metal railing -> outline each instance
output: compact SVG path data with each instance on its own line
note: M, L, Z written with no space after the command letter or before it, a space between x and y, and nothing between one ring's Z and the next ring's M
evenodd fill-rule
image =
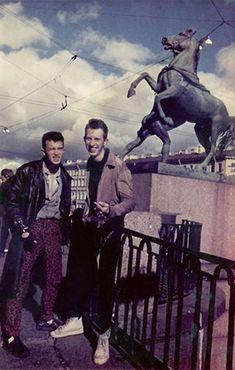
M198 222L183 219L181 224L176 224L162 223L161 227L159 231L160 238L172 243L174 243L184 248L188 248L195 251L199 252L200 250L201 234L202 224Z
M112 333L112 342L138 368L177 369L183 370L196 369L213 369L214 357L219 354L215 346L215 328L220 319L225 330L222 346L220 369L233 369L234 322L235 306L235 262L230 260L183 248L171 243L130 230L125 229L122 240L122 252L117 271L117 293L114 311L114 327ZM227 292L227 299L221 285L221 280ZM164 288L162 283L164 275Z

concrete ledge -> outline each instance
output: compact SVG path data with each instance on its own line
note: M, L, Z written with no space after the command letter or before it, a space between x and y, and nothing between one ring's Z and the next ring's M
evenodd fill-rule
M223 174L207 172L200 170L195 169L191 169L182 165L173 165L160 162L159 161L157 169L157 173L162 174L174 176L186 177L198 179L206 181L221 182L231 183L235 184L235 179L227 176Z

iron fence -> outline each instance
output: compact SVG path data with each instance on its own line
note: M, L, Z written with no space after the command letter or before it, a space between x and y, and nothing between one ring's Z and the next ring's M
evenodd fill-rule
M126 228L122 238L122 252L117 271L117 293L114 312L114 327L112 333L112 341L115 346L132 361L135 367L165 369L198 369L215 370L219 360L218 369L233 369L235 296L235 262L230 260L210 255L187 248L182 248L175 244L130 230Z
M199 252L200 250L201 234L202 224L198 222L192 221L185 219L183 219L181 224L162 223L159 233L160 238L172 243L174 243L184 248L188 248L195 251Z

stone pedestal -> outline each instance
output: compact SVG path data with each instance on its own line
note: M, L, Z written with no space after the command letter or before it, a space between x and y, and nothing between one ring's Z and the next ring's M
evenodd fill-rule
M126 216L126 227L153 236L158 236L158 231L161 224L161 214L172 214L176 215L176 222L180 224L182 219L186 219L202 223L201 247L201 251L211 254L235 260L235 184L231 179L227 179L218 175L197 173L193 171L180 169L180 171L177 170L177 166L169 165L164 165L158 167L158 173L139 173L133 175L136 204L135 211Z

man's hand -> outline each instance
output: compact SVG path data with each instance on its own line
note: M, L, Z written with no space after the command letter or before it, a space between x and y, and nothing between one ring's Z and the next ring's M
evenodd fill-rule
M101 201L97 202L94 202L94 203L96 207L96 213L98 217L102 217L107 216L110 212L110 208L109 204Z
M36 239L35 241L31 233L27 230L25 230L21 235L22 240L23 242L23 246L25 250L31 252L33 249L35 244L37 244L37 243Z

